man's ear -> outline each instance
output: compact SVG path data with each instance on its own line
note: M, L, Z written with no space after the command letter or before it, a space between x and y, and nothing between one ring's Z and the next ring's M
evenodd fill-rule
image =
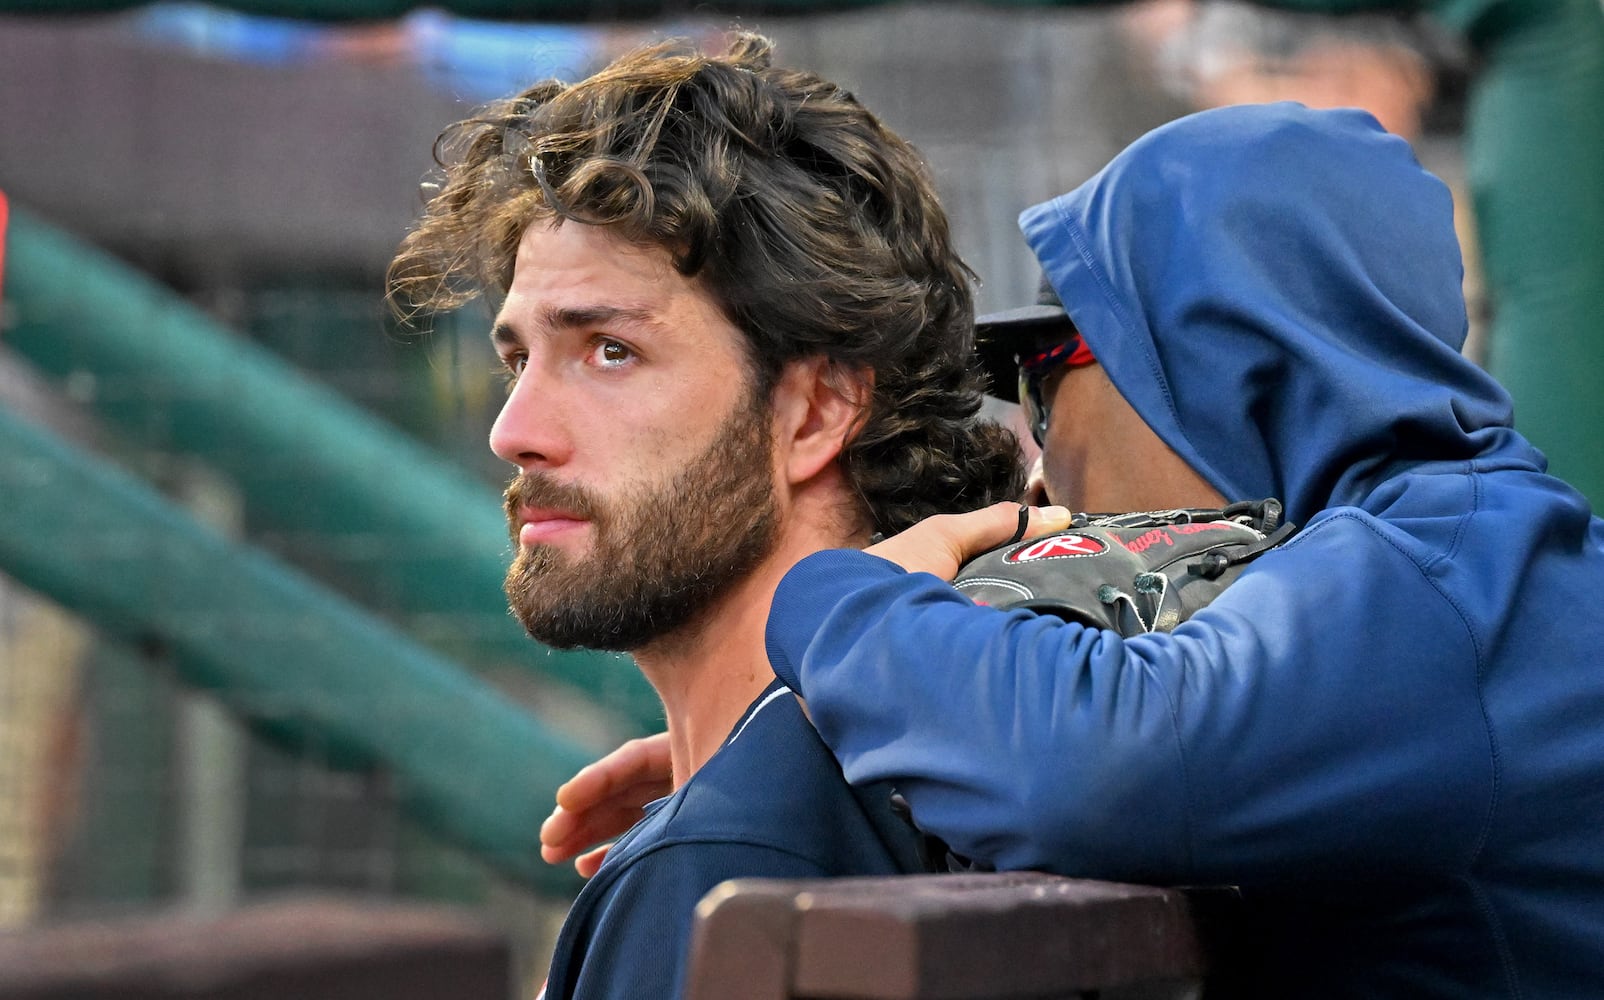
M867 416L873 391L874 377L872 369L850 369L822 357L810 357L788 362L774 389L774 428L777 459L788 482L800 483L815 477L838 457Z

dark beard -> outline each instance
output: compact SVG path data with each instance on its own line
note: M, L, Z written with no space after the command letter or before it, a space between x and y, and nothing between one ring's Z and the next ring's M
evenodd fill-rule
M772 552L778 532L773 493L770 416L760 399L747 398L709 447L663 485L641 487L607 501L578 485L558 483L542 473L527 473L512 481L506 492L506 510L516 548L520 506L562 509L590 519L593 534L591 552L574 561L549 544L520 548L504 580L511 610L532 637L552 647L631 652L691 624Z

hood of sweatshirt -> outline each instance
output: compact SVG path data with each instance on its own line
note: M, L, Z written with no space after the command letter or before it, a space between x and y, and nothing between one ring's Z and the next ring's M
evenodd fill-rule
M1283 102L1194 113L1147 134L1078 189L1023 212L1020 227L1093 353L1119 391L1163 440L1229 500L1279 497L1299 524L1327 506L1361 506L1381 481L1436 463L1482 459L1544 469L1543 456L1511 430L1511 400L1495 381L1461 354L1467 330L1462 265L1449 189L1419 164L1410 146L1360 110L1321 111Z

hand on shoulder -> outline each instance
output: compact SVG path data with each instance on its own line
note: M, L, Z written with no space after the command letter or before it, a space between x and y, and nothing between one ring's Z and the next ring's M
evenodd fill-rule
M1004 502L966 513L933 516L892 537L868 547L865 551L896 564L909 572L925 572L949 581L953 579L962 565L976 555L1015 539L1031 538L1069 528L1072 512L1060 506L1034 507L1011 502Z

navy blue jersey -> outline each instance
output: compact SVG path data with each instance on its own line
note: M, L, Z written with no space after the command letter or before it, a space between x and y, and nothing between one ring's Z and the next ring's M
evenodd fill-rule
M554 951L545 998L591 1000L677 996L681 993L695 905L717 883L736 877L810 878L855 875L883 875L915 870L914 832L885 810L862 804L876 799L854 793L789 690L776 682L752 705L716 754L672 795L648 805L645 817L614 845L600 871L587 884L571 907Z

